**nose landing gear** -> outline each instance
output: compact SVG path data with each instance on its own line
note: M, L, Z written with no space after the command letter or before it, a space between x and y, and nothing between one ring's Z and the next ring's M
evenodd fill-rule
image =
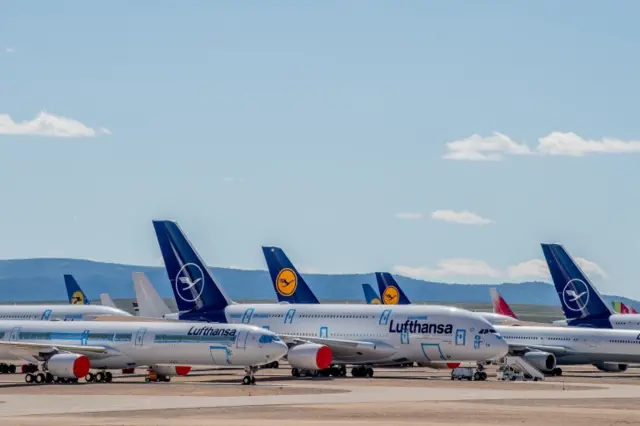
M242 384L245 385L254 385L256 384L255 373L258 369L258 367L252 366L248 366L250 367L245 367L245 372L248 374L243 377Z

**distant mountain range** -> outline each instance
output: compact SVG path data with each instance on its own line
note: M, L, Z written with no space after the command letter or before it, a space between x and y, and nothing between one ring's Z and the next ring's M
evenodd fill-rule
M98 301L100 293L108 292L113 299L135 298L131 274L135 271L145 272L163 298L173 298L173 294L164 268L116 264L75 259L52 259L39 259L0 260L0 303L48 301L65 301L67 297L62 274L72 273L89 297ZM490 303L489 288L496 287L510 304L520 304L554 306L560 306L555 289L550 283L532 282L493 284L450 284L424 281L396 275L397 281L411 300L417 302L460 303ZM260 270L243 270L224 268L210 268L214 275L232 299L245 300L276 300L268 272ZM346 274L342 275L304 274L304 278L319 298L324 301L342 301L363 302L362 283L371 283L376 288L374 274ZM617 296L605 296L608 302L618 300L636 308L640 305L637 301Z

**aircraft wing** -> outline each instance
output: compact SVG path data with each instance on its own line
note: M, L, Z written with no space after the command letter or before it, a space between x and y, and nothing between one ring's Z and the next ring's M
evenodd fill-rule
M557 356L567 355L574 353L574 351L562 346L544 345L525 345L509 344L509 352L512 353L516 352L523 353L534 351L541 351L551 353Z
M332 349L334 360L345 362L373 362L377 360L387 359L395 354L398 350L393 346L385 343L377 342L358 341L317 337L302 337L283 334L278 335L285 343L289 343L295 345L307 343L313 343L325 345Z
M44 343L18 342L10 341L0 341L0 347L10 351L17 356L28 358L28 359L42 357L42 355L56 350L84 355L91 359L99 358L100 356L108 353L108 349L104 347L96 346L66 345L55 345Z

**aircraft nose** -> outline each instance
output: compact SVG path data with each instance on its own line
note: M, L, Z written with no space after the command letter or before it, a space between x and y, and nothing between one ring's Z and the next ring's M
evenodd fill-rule
M285 343L281 341L276 341L278 342L272 342L273 349L272 352L272 359L279 359L285 356L288 352L288 347Z
M497 337L497 335L494 343L491 348L494 350L495 354L494 358L501 358L507 355L509 349L509 345L508 344L502 337Z

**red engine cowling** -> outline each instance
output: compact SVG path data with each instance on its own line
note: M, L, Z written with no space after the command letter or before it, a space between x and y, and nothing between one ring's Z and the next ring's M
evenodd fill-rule
M287 355L287 359L292 368L314 370L320 370L328 368L331 364L332 360L332 351L330 347L323 345L310 343L296 346L290 348Z
M192 367L190 366L181 366L165 364L158 365L154 365L150 368L156 373L160 375L167 376L186 376L190 371Z
M88 358L84 355L65 353L53 355L49 360L46 361L45 367L52 375L63 378L80 378L86 376L90 369L90 363Z

